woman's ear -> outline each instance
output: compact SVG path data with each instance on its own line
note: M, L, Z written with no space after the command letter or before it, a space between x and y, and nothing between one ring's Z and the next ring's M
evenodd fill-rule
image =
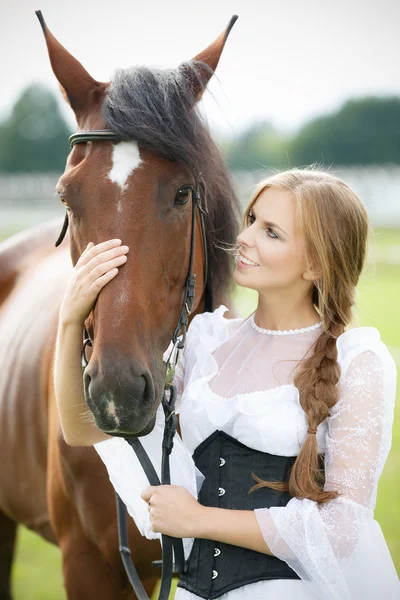
M314 281L318 279L322 276L322 270L318 267L314 267L310 264L307 269L304 272L302 276L304 280L310 281Z

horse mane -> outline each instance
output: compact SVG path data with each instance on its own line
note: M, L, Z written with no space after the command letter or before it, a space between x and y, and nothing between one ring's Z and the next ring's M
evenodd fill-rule
M102 106L103 117L107 126L124 140L137 142L139 146L172 161L186 164L196 180L201 179L203 201L207 202L208 214L204 216L209 262L208 286L214 291L229 291L232 284L233 257L226 249L235 244L238 231L240 207L229 172L210 134L207 126L197 107L196 90L205 89L207 70L211 70L206 64L190 60L173 70L162 70L144 67L133 67L117 70L113 76Z

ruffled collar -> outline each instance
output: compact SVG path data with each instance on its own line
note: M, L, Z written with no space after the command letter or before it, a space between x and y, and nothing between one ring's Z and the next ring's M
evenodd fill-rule
M229 338L231 327L242 323L245 319L241 317L233 319L226 319L223 314L229 310L226 306L222 305L212 313L205 313L193 321L189 329L190 334L197 339L197 343L192 346L195 357L195 367L183 394L189 396L192 402L192 409L200 411L206 409L210 421L217 427L221 427L239 412L251 414L260 414L268 410L268 405L270 401L276 402L278 398L286 399L294 397L298 399L298 391L293 383L287 384L256 392L238 394L233 397L225 398L213 392L208 383L218 373L218 364L212 353ZM181 404L185 405L185 398Z
M295 329L281 330L276 330L264 329L258 326L255 322L254 318L255 318L254 312L249 319L251 325L253 329L260 333L268 335L288 335L299 334L314 331L322 326L322 321L307 327Z
M218 364L212 353L230 337L230 328L241 324L245 319L241 317L233 319L226 319L223 314L229 310L226 306L222 305L212 313L204 313L195 317L188 330L188 346L194 354L194 366L184 391L184 396L190 397L194 411L200 411L206 409L210 421L218 427L227 422L239 412L244 412L244 406L252 414L259 414L267 410L271 402L276 403L278 397L281 403L285 400L291 402L295 401L299 402L298 391L293 383L287 384L262 391L240 394L231 398L223 398L212 391L208 382L218 373ZM375 328L367 327L360 327L346 332L338 337L338 360L342 368L348 364L344 350L353 346L359 350L360 346L374 347L379 340L379 333ZM321 324L316 324L300 330L287 330L291 332L302 332L316 329ZM185 401L183 397L183 406Z

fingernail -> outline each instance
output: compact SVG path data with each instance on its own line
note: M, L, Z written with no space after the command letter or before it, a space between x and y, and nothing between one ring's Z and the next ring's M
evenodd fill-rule
M113 244L115 245L119 245L121 242L121 240L119 239L115 239L114 241L113 239Z

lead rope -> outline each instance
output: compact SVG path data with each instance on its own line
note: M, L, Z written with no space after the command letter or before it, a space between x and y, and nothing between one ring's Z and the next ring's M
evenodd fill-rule
M161 584L158 600L168 600L172 582L173 573L183 572L185 563L182 539L169 536L162 534L161 539L163 560L153 562L153 567L162 565ZM175 386L171 385L166 381L166 388L164 392L162 402L165 418L165 424L162 447L161 485L170 485L170 467L169 458L172 451L177 424L177 418L175 410L177 393ZM120 497L116 492L116 499L119 545L119 552L129 580L138 600L150 600L142 584L132 561L129 545L126 512L126 506ZM144 470L151 486L160 486L160 480L139 438L125 438L136 454L141 465ZM85 353L86 345L93 346L85 327L85 337L82 352L82 364L83 370L88 364ZM167 373L170 378L171 370L170 356L167 363ZM177 349L175 362L178 360L178 347ZM169 391L169 401L167 397L167 391Z
M184 555L182 539L161 534L162 550L162 562L161 585L159 595L159 600L168 600L172 582L173 573L184 572ZM176 388L171 385L169 402L164 391L162 402L165 416L165 425L162 448L161 485L170 485L170 468L169 459L173 446L173 439L176 431L177 419L175 412ZM149 600L144 590L130 556L131 554L128 543L126 516L126 507L117 494L117 506L120 552L130 582L139 600ZM160 485L158 476L147 454L138 438L125 438L134 450L151 485ZM160 561L155 561L152 566L159 566ZM120 518L122 511L124 518L122 522Z

